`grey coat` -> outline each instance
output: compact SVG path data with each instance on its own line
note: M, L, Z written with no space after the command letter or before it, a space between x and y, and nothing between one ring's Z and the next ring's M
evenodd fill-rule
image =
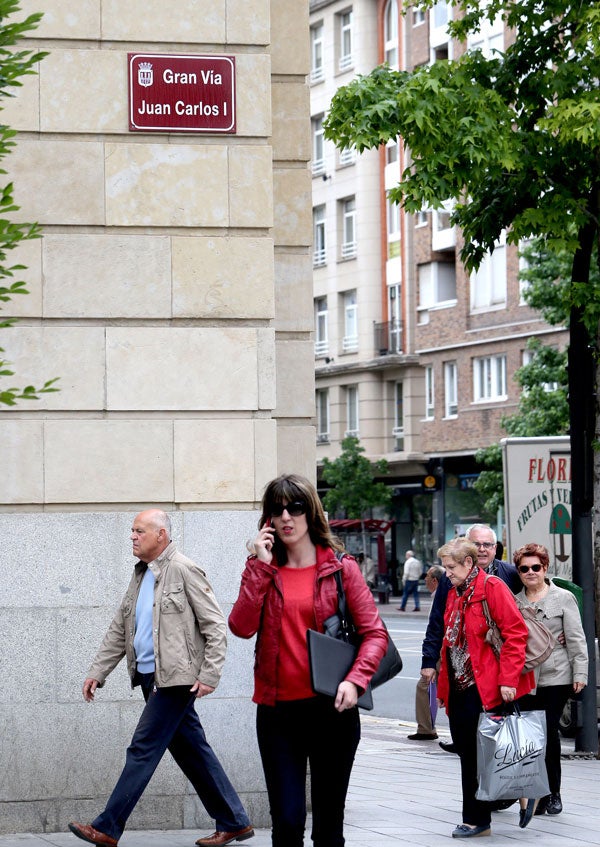
M516 597L518 603L535 608L537 616L552 633L557 640L556 645L548 659L535 669L537 687L544 687L556 685L569 685L577 681L587 684L588 672L588 654L586 640L577 603L573 595L568 591L557 586L550 582L548 592L542 600L532 603L527 600L524 587ZM565 645L559 642L558 637L564 631Z

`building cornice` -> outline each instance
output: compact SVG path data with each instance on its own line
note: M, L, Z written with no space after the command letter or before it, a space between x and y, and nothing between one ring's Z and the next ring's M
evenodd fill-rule
M333 376L387 370L393 368L419 365L419 356L412 354L391 354L389 355L381 356L368 360L360 362L336 363L315 366L315 374L317 378L329 376Z

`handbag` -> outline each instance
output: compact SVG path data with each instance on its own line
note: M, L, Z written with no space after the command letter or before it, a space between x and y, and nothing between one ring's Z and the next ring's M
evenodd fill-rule
M529 606L521 606L517 600L518 607L523 617L528 630L524 667L522 672L526 673L544 662L551 653L556 644L556 640L550 631L536 616L535 610ZM484 615L488 629L485 639L492 647L497 657L499 657L503 641L500 631L496 623L492 618L486 598L484 596L482 603ZM484 589L488 578L487 575L484 581Z
M338 611L324 621L325 633L307 630L307 642L311 680L311 684L315 692L335 696L340 682L346 677L356 658L361 638L347 609L347 604L340 571L335 571L335 575L338 597ZM397 675L402 669L402 659L382 620L388 636L388 644L386 652L364 693L358 698L358 705L365 709L373 709L372 690ZM340 561L344 554L336 554Z
M517 704L513 704L513 714L496 714L483 711L479 717L477 731L477 764L478 786L476 796L477 800L489 801L524 797L531 799L542 797L550 793L545 762L546 738L546 716L543 710L521 712Z

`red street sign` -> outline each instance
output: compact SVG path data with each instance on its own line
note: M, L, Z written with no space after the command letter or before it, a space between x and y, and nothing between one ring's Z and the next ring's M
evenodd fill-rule
M231 56L210 56L128 53L129 79L129 131L158 132L236 133L235 96L235 58Z

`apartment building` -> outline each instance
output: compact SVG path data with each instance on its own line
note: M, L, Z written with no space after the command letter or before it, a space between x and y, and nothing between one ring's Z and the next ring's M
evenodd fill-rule
M399 142L357 156L352 150L339 151L323 139L322 121L335 90L383 61L406 71L427 63L454 58L462 48L448 40L447 23L452 9L443 1L427 12L414 7L402 17L397 0L314 0L310 3L313 230L317 444L318 462L338 455L345 434L357 434L370 459L386 458L391 470L385 480L394 490L392 515L396 520L395 537L387 542L389 557L411 545L425 559L431 559L438 544L475 520L488 519L472 486L479 470L474 460L475 450L498 441L504 434L500 418L515 412L520 391L513 374L527 360L526 341L539 335L545 343L564 347L567 333L548 326L524 302L518 276L519 250L502 239L475 274L467 274L460 260L461 233L449 224L451 205L410 216L388 200L387 191L398 182L407 154ZM467 44L467 49L500 50L507 34L500 18Z

